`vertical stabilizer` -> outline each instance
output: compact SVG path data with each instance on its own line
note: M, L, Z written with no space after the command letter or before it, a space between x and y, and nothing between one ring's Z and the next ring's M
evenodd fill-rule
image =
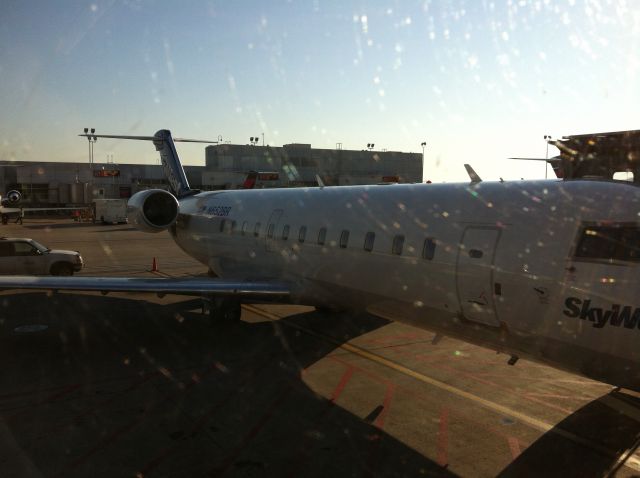
M153 142L158 152L159 152L164 173L169 183L173 193L179 198L188 195L191 191L187 178L176 151L173 139L169 130L160 130L155 133Z
M160 155L163 171L168 181L173 194L178 198L199 192L198 190L190 189L187 178L176 151L174 141L198 143L203 143L216 144L217 141L200 140L179 138L172 138L170 131L163 129L156 132L154 136L107 135L91 133L81 134L78 136L96 139L100 138L123 139L152 141Z
M480 177L475 171L469 164L464 164L464 166L470 178L472 183L477 183L483 181Z

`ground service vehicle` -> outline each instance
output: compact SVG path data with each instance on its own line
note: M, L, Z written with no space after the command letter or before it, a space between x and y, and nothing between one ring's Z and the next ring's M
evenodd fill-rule
M69 276L83 268L83 260L79 252L67 250L52 250L32 239L26 238L17 238L1 237L0 242L0 274L7 275L46 275Z
M124 199L93 199L94 218L94 222L101 222L104 224L110 224L127 223L127 201Z

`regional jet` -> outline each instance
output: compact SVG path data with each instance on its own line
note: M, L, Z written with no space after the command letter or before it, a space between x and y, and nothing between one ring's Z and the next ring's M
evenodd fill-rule
M154 189L137 192L128 203L129 223L148 234L168 230L179 247L212 271L212 278L0 277L1 289L34 289L155 292L213 297L213 316L238 319L242 301L274 301L313 305L321 308L359 310L426 329L506 353L512 365L521 356L615 385L640 391L640 297L637 279L640 256L640 188L634 184L603 179L485 182L476 173L471 182L454 184L422 184L227 190L202 193L189 187L169 130L161 130L151 137L99 136L153 141L172 191Z

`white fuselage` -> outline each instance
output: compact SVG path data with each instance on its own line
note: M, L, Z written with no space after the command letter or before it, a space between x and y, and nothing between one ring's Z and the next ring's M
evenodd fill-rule
M579 239L586 234L597 234L586 227L603 223L632 230L640 225L640 188L629 184L600 181L525 181L501 183L402 185L223 191L197 194L180 200L180 215L171 232L181 248L225 279L279 279L293 283L293 301L332 308L354 308L546 363L624 387L640 390L640 353L636 345L640 336L640 318L635 256L623 261L574 256ZM306 231L301 242L301 227Z

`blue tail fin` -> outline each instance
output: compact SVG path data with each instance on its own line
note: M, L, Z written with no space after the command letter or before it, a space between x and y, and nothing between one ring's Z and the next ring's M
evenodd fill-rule
M189 186L187 178L176 151L173 139L169 130L160 130L155 133L153 142L160 155L163 170L166 177L174 194L179 198L193 193Z
M91 138L95 139L100 138L129 139L153 141L157 151L159 152L164 173L175 196L179 198L199 192L198 190L190 189L186 175L182 166L175 148L174 141L205 143L216 144L218 141L213 141L186 139L177 138L173 139L169 130L159 130L153 136L106 135L91 133L89 135L85 127L85 134L80 134L79 136Z

